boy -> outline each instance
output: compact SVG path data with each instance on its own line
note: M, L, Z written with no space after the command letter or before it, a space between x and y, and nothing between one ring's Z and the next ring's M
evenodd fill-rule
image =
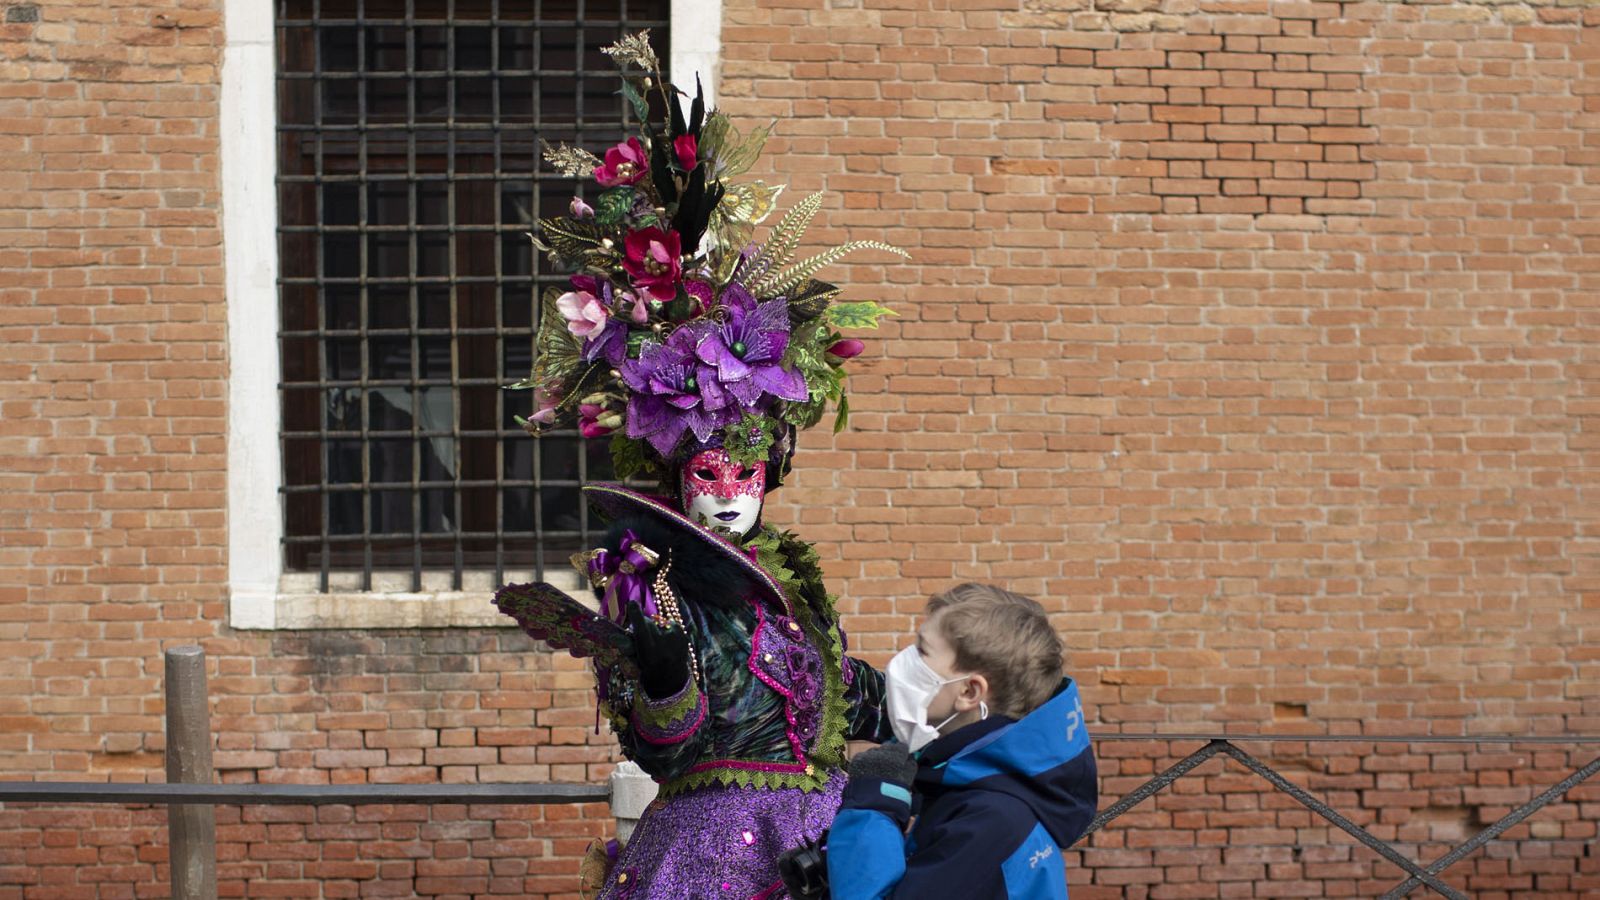
M868 750L850 762L851 779L826 844L829 885L834 900L877 898L1067 898L1065 872L1059 849L1071 846L1094 818L1098 796L1095 765L1075 684L1063 675L1062 646L1038 602L988 585L964 584L930 599L916 643L893 659L887 673L888 708L899 741ZM913 811L913 785L921 809L908 839L903 833Z

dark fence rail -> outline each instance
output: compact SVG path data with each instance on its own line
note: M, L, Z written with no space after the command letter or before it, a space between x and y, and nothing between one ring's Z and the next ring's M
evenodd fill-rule
M568 783L279 785L275 784L163 784L56 782L0 782L0 802L59 803L250 805L401 804L547 804L605 802L611 798L611 789L606 785Z
M168 650L168 783L0 782L0 803L145 804L168 805L174 898L215 897L215 826L209 814L214 805L435 804L556 804L610 801L623 839L655 792L647 777L624 762L607 785L565 783L284 785L280 784L213 784L202 653L195 647ZM1424 735L1120 733L1095 735L1095 742L1199 742L1202 746L1125 795L1098 815L1082 837L1086 838L1215 757L1235 762L1406 872L1408 877L1381 896L1383 900L1398 900L1423 886L1453 900L1467 900L1466 896L1439 878L1442 873L1600 772L1600 755L1427 865L1412 860L1391 843L1378 838L1238 745L1273 743L1311 744L1340 743L1429 745L1491 745L1600 746L1600 736L1519 735Z

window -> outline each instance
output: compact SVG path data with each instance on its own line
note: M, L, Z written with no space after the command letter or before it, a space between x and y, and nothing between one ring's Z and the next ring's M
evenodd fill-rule
M279 341L284 571L314 574L317 589L373 590L375 578L416 593L441 578L459 592L466 572L486 572L499 584L507 569L542 572L588 542L591 524L577 488L610 475L608 444L564 432L530 439L512 417L531 413L532 395L503 389L530 369L536 295L565 276L545 270L527 235L533 218L558 214L585 186L551 172L539 159L539 141L572 143L597 151L632 131L611 61L598 50L627 33L649 28L658 53L667 56L668 0L278 0L276 28Z

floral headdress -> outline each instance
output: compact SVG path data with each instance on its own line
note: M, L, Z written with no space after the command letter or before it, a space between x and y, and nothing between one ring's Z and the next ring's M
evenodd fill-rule
M605 151L603 159L569 146L545 147L545 159L566 175L592 177L602 189L591 206L575 196L568 216L539 220L536 243L559 269L571 272L568 288L550 287L543 294L533 372L513 388L534 388L536 412L523 426L532 433L574 417L584 437L609 435L618 477L670 474L671 464L704 447L723 446L737 462L761 460L794 431L815 425L831 401L837 410L836 431L848 422L843 363L863 350L860 341L842 337L841 329L873 328L889 310L876 302L836 302L840 289L813 276L855 249L905 252L877 241L851 241L797 262L793 257L807 226L821 207L822 194L807 196L786 213L761 244L751 243L756 227L770 215L784 186L754 181L731 183L755 162L771 128L741 135L726 114L706 109L699 83L686 119L676 89L662 79L659 62L643 31L604 49L622 69L623 91L639 122L640 133ZM648 96L655 90L669 113L662 130L651 122Z

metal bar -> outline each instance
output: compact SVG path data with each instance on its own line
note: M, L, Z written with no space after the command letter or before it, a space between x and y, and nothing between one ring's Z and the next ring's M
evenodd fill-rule
M171 787L181 785L211 787L214 778L204 653L200 647L184 646L165 650L166 750L166 776L169 784L148 787ZM217 874L215 812L211 805L175 804L168 807L168 831L173 900L214 900L217 896Z
M454 784L390 785L172 784L57 782L0 782L0 803L185 804L258 805L313 805L336 804L362 805L475 804L545 804L603 802L609 798L608 786L570 783L528 784Z
M372 318L370 306L370 286L365 277L373 268L367 228L372 216L369 200L371 188L364 177L369 167L367 136L365 128L368 114L367 49L368 28L357 26L356 31L357 142L358 208L357 212L359 273L362 279L358 289L357 327L361 332L359 340L360 375L364 382L373 372L370 338L366 330ZM370 486L373 480L371 468L372 446L370 434L372 390L363 388L359 410L361 432L360 449L362 533L367 539L363 542L361 590L370 592L373 557L370 535L374 530L373 499ZM365 0L356 0L356 13L358 21L365 17Z
M1600 771L1600 756L1536 797L1528 803L1509 813L1468 841L1455 848L1428 866L1425 871L1431 875L1436 875L1499 836L1591 776ZM1384 895L1381 900L1396 900L1406 896L1421 884L1421 879L1414 874Z
M1165 788L1224 749L1226 742L1213 741L1167 769L1120 799L1117 803L1097 815L1080 837L1079 843L1088 836L1137 805Z
M493 290L495 375L500 384L507 383L504 367L505 357L505 328L503 304L505 275L501 213L504 202L501 185L497 182L493 186L491 201L495 235L493 249L493 270L496 280ZM490 27L489 36L491 107L490 121L493 132L492 170L497 177L501 174L503 165L501 122L502 114L500 65L501 33L497 24ZM495 531L494 548L494 579L496 584L502 583L505 566L505 492L501 483L505 476L505 440L496 438L494 446L494 474L495 485L493 498ZM506 391L495 391L493 406L494 426L498 430L505 421ZM499 20L500 0L491 0L490 15L492 20Z
M1285 793L1397 866L1419 878L1421 882L1452 900L1467 900L1466 896L1449 886L1383 841L1375 837L1249 754L1224 741L1222 751L1270 783L1281 792Z

